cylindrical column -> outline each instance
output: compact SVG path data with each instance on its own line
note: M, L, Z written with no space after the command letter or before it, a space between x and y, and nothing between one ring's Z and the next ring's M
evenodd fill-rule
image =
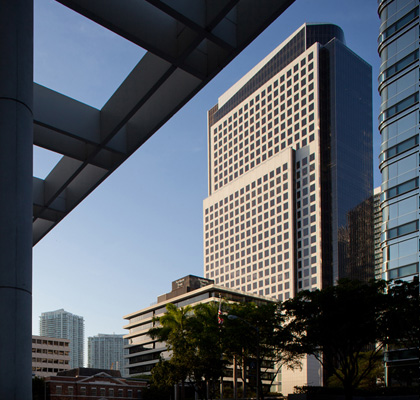
M33 127L32 105L33 95L33 0L0 0L0 322L0 400L32 400L31 364L32 296L32 173Z

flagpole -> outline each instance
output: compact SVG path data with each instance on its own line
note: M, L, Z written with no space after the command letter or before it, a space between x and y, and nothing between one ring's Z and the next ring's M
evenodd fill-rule
M219 300L218 317L218 321L219 329L223 322L223 321L221 309L222 299L221 300L221 295L219 292ZM220 400L223 400L223 373L220 379ZM223 357L223 354L221 354L221 357Z

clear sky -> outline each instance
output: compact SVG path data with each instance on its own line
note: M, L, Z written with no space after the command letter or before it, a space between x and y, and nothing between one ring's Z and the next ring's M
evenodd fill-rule
M373 119L375 186L380 184L377 159L379 151L380 137L377 127L379 96L377 92L377 79L380 60L377 51L377 39L379 28L376 0L297 0L279 18L115 172L43 239L33 249L33 334L39 334L39 317L42 312L63 308L67 311L84 317L86 337L102 333L125 333L123 316L156 302L157 296L170 291L172 281L188 274L203 276L202 201L207 195L207 161L206 138L207 110L217 103L218 97L305 22L327 22L337 24L344 30L347 46L373 66ZM102 106L144 54L143 50L75 13L52 0L35 0L35 81L97 108ZM34 175L43 179L60 157L49 152L34 148Z

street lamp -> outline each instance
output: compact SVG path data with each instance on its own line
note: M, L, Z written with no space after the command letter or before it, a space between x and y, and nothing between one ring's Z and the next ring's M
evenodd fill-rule
M255 326L250 323L246 320L238 316L230 314L230 315L226 316L231 320L240 320L247 324L250 327L256 331L257 336L256 367L256 379L257 383L256 388L256 396L257 400L259 400L260 386L260 354L259 347L260 349L259 342L259 330L258 326Z

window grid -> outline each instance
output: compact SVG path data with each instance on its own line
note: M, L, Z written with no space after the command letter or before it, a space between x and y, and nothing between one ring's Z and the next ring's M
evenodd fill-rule
M305 146L314 140L315 120L314 107L314 59L309 57L305 67L299 70L302 59L298 59L268 82L268 86L262 87L251 96L210 128L213 146L212 163L212 189L216 191L272 157L288 147L292 146L297 149ZM293 73L294 67L298 67L297 72Z
M244 101L209 128L211 148L210 196L204 208L204 271L205 277L227 287L284 300L294 295L295 291L316 288L321 284L321 243L319 210L320 192L320 173L318 107L318 97L315 79L318 69L318 50L311 48L275 76ZM244 186L238 189L237 179L247 173L259 174L260 168L265 171L273 164L276 168L249 183L248 178L244 178ZM293 155L286 175L277 168L286 153L292 151ZM282 193L287 193L287 199L281 197ZM234 194L223 195L234 190ZM288 232L284 228L285 223L288 227ZM215 196L218 200L211 200Z
M221 283L229 287L262 295L276 297L280 295L286 298L290 297L291 279L292 279L290 266L293 255L293 235L293 218L292 199L293 171L290 167L290 161L283 164L205 209L205 278L214 279L216 284Z

